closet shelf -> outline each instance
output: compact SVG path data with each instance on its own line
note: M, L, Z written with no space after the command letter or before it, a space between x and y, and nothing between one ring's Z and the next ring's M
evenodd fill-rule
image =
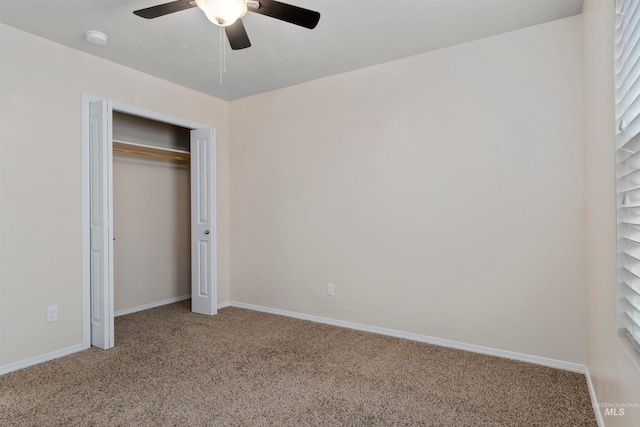
M129 146L134 148L125 148L113 145L113 151L131 154L141 155L189 162L190 160L189 156L190 152L188 151L143 144L119 140L113 140L114 144ZM145 151L135 148L139 148L149 150L155 150L153 151ZM168 153L184 154L182 156Z

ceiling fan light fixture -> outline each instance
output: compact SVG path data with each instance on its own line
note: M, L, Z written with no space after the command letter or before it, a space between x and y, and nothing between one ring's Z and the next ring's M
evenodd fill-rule
M219 26L230 26L247 13L247 5L245 0L196 0L197 5L205 14L210 21Z

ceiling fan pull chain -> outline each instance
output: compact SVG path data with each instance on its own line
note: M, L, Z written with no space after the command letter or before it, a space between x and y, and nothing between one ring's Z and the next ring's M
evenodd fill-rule
M223 84L223 63L224 41L224 30L222 26L219 27L220 31L220 45L219 56L220 54L219 61L219 66L220 86L224 85Z

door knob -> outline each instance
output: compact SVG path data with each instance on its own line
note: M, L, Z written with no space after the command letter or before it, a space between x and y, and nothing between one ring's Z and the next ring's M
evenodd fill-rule
M208 235L210 233L209 230L205 230L205 232L204 233Z

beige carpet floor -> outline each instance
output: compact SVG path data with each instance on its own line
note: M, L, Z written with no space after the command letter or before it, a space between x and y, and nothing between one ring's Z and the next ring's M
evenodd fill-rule
M334 425L357 426L597 426L584 375L525 363L236 308L224 308L214 317L191 314L187 301L116 318L116 348L105 351L95 348L4 375L0 377L0 426L313 426Z

